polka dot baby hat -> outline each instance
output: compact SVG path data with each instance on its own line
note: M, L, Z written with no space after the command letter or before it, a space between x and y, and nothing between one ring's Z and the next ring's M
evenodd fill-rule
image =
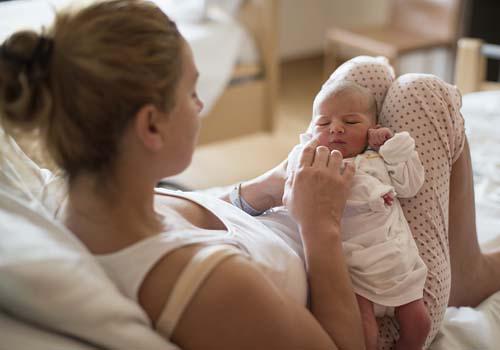
M372 92L376 101L378 114L381 110L383 101L389 87L395 79L394 70L385 57L358 56L347 61L337 68L323 85L319 95L323 93L327 93L329 88L334 86L332 83L342 80L348 80L368 89ZM313 107L313 115L317 105L317 99L314 100Z

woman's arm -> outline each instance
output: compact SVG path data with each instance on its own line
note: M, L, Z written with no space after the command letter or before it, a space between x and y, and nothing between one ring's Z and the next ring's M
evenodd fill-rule
M311 312L338 346L343 349L364 349L364 339L360 313L343 254L340 230L340 223L346 201L349 193L354 172L352 165L347 165L341 174L342 155L337 151L330 152L327 147L317 147L317 140L312 140L303 148L299 163L291 176L287 181L285 188L284 202L299 226L304 245L304 250L311 294Z
M303 238L312 299L311 312L284 294L250 261L242 257L229 258L216 267L194 296L181 318L173 335L173 339L181 348L192 349L364 349L364 340L360 314L343 256L340 235L340 220L352 179L353 168L349 166L340 174L341 154L334 151L330 156L327 148L319 147L315 155L316 145L305 146L299 168L288 181L284 200L299 225ZM168 295L182 269L194 254L192 250L196 248L191 246L178 250L162 259L146 277L140 290L139 301L152 320L156 321L164 307Z
M286 167L287 161L285 160L274 168L259 176L253 179L246 181L241 184L241 190L240 194L251 207L260 212L262 212L270 208L282 205L282 199L284 186L286 178ZM220 198L230 203L229 193L224 193Z
M235 257L223 262L208 279L186 311L173 334L173 341L184 349L297 349L339 349L333 341L306 308L282 293L252 262L242 257ZM351 337L350 332L342 336Z
M242 256L235 256L225 260L218 265L207 278L186 308L173 332L172 341L182 349L242 349L336 349L340 348L351 349L363 349L355 346L341 347L342 339L353 339L360 336L351 329L342 325L346 320L339 319L339 330L335 336L340 339L332 338L306 308L280 291L251 261ZM154 323L160 316L173 285L183 268L199 247L187 247L176 251L168 255L155 266L145 280L140 292L140 303ZM336 295L331 295L325 302L324 309L329 310L328 304L342 304L335 299ZM333 278L323 282L325 286L339 283Z

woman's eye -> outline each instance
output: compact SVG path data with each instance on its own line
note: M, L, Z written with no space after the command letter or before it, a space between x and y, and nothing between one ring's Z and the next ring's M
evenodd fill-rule
M197 92L193 92L192 94L192 98L198 98L198 96Z

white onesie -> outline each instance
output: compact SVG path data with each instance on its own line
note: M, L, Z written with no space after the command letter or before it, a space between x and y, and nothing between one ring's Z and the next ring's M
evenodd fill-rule
M378 306L396 307L422 298L427 271L426 266L420 257L410 229L399 202L396 197L392 205L386 205L382 196L388 193L398 197L413 197L424 183L424 169L415 150L415 142L407 132L397 133L382 146L378 152L368 150L354 158L346 159L345 162L354 162L356 169L350 197L347 201L342 221L342 229L343 249L351 276L355 293L368 299ZM293 169L303 144L310 138L311 134L302 134L301 145L296 146L289 157L289 169ZM278 215L279 211L268 215L283 218L283 214Z

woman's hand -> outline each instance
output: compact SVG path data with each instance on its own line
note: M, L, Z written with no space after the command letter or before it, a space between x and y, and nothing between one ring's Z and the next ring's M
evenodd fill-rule
M328 148L323 146L318 146L318 139L313 139L304 146L296 169L292 169L292 175L286 180L283 202L288 208L291 214L301 227L307 227L309 232L311 227L323 229L332 225L339 227L345 204L350 190L354 169L353 164L347 164L342 172L342 156L340 152L335 150L330 152Z
M361 318L342 248L340 224L345 205L351 186L354 170L354 165L348 162L342 172L342 154L336 150L330 152L327 147L318 146L318 139L313 139L302 149L297 166L286 181L283 201L298 224L304 245L304 254L309 284L311 312L335 342L340 349L364 349L364 339ZM350 339L345 338L347 334L353 335Z

